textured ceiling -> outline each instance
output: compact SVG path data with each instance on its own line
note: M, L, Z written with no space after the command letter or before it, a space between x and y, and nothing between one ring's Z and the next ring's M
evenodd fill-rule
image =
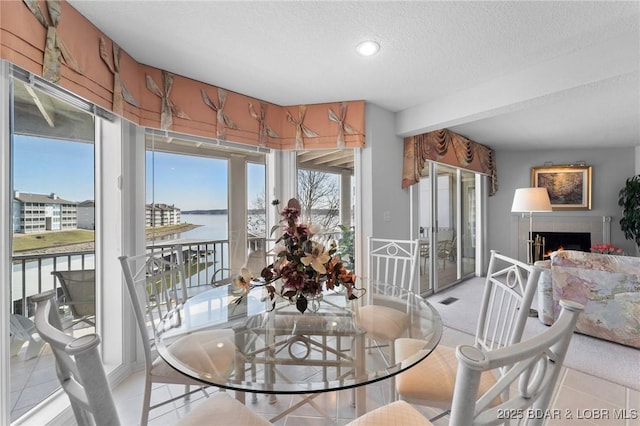
M518 149L602 146L629 146L640 145L640 2L584 2L516 1L510 2L350 1L105 1L69 0L73 6L139 62L281 105L305 104L361 99L396 113L396 134L407 135L446 127L496 149ZM355 44L371 37L382 45L378 56L366 58L355 55Z

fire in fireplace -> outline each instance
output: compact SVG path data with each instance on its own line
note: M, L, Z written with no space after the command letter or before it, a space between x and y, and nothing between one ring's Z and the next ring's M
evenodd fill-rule
M591 234L588 232L534 232L534 241L539 241L541 245L540 253L544 253L544 257L548 257L552 252L563 249L565 250L590 251L591 245Z

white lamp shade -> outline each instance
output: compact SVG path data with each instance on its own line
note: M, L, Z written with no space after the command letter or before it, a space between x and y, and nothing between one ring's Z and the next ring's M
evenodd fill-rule
M513 212L545 212L552 211L552 209L547 189L542 187L535 188L522 188L516 189L511 210Z

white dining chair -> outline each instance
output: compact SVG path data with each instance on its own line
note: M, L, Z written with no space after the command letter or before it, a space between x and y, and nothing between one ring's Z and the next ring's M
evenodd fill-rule
M68 328L82 322L89 326L95 327L95 291L96 285L94 269L82 269L80 270L68 270L52 271L51 273L58 281L63 292L65 303L72 318L71 323L64 325Z
M369 237L368 242L368 275L369 285L366 296L376 300L375 305L366 305L358 309L356 317L358 325L366 329L388 365L392 365L395 361L395 340L403 336L407 327L409 317L405 309L399 309L396 303L385 306L384 300L408 299L412 295L417 294L416 266L419 258L419 240L399 240L375 238ZM391 397L394 398L395 390L393 377L390 381ZM382 350L381 344L388 348L388 356Z
M211 278L210 283L213 287L217 287L230 284L233 282L233 275L231 269L227 268L222 268L215 270L212 274Z
M29 318L18 314L10 313L10 353L12 357L18 355L25 342L28 342L27 348L23 358L26 360L32 359L38 356L45 342L39 337L34 324Z
M474 346L489 351L517 343L521 340L531 304L537 289L537 284L541 268L521 262L492 251L484 289L476 331ZM396 388L399 398L412 403L443 409L443 413L433 419L446 415L451 407L457 374L457 362L454 348L440 344L426 359L396 377ZM478 388L483 392L491 387L504 372L499 370L494 372L487 371L483 376ZM396 355L402 360L416 343L415 339L396 339Z
M98 350L100 339L98 335L93 333L76 338L63 332L62 325L55 300L55 292L51 291L34 296L36 304L35 326L42 339L49 344L55 359L56 373L63 389L69 398L76 421L79 426L96 424L101 425L119 425L120 423L108 382L102 364Z
M63 333L53 291L36 296L36 328L42 339L50 344L55 360L57 374L63 389L69 398L76 422L80 426L115 426L121 424L113 397L104 369L98 349L101 339L95 332L76 338ZM212 424L214 419L227 426L267 426L272 424L224 392L216 392L181 417L178 423L181 426L199 426L205 424Z
M579 315L583 310L583 306L572 301L561 301L562 310L558 321L538 335L527 340L491 350L481 347L460 344L456 349L457 373L449 422L449 426L466 426L502 424L542 425L549 407ZM399 400L376 409L350 422L347 426L423 426L434 425L409 403ZM505 371L489 389L481 390L482 375L493 370Z
M174 369L155 353L155 337L158 325L166 313L186 300L188 296L186 285L187 280L184 268L182 246L176 244L171 251L158 250L139 255L119 257L135 317L142 340L145 364L145 385L141 421L142 426L147 424L150 410L183 397L188 398L190 394L199 391L206 393L202 383ZM183 337L181 341L176 341L171 348L174 356L185 358L185 362L192 365L207 365L218 374L228 374L232 373L235 357L232 330L218 330L210 331L206 330ZM185 384L185 394L151 405L151 395L153 383L176 384ZM194 350L216 339L223 339L231 343L213 351ZM196 386L195 390L189 389L191 385Z

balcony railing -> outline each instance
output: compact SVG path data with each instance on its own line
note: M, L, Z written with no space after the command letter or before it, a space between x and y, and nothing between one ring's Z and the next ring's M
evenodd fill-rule
M33 317L35 305L31 301L31 296L54 289L61 298L62 292L57 281L50 272L54 271L83 270L95 269L95 250L85 250L85 251L65 252L42 254L17 255L12 257L13 266L12 275L12 301L11 312L29 317ZM228 277L229 271L229 240L205 240L181 242L187 278L187 284L189 288L211 284L213 278L219 279ZM147 250L159 250L169 256L173 255L175 242L156 242L151 245L147 245Z
M34 315L34 305L31 301L31 296L50 290L56 290L57 294L61 296L61 289L51 273L56 270L95 269L95 255L93 250L58 253L20 255L13 256L12 261L13 265L12 272L12 312L29 317Z
M31 297L41 292L55 289L59 297L59 304L61 317L65 331L77 337L94 330L91 325L81 321L75 322L69 306L64 299L60 284L50 272L55 271L84 270L95 270L95 250L42 254L19 255L13 256L12 285L12 299L11 312L33 319L35 307ZM15 420L19 415L35 406L41 396L48 395L59 388L58 380L43 382L39 374L33 374L33 369L36 365L39 370L49 368L54 369L53 358L49 352L41 352L36 355L29 354L30 342L22 335L16 333L12 315L11 370L15 377L11 381L11 392L12 398L11 421ZM182 242L182 247L188 279L186 284L190 287L205 286L210 283L215 270L222 269L227 275L229 270L229 242L226 240ZM167 256L175 256L175 242L156 242L146 248L166 252ZM32 356L39 356L39 361L34 364ZM25 324L30 324L29 320L22 318Z
M13 256L12 285L12 301L11 312L33 317L35 307L30 297L48 290L55 290L60 298L63 294L58 282L50 272L55 271L84 270L95 270L95 250L39 254L19 255ZM219 281L228 277L230 273L229 240L190 240L181 242L188 288L210 285L214 281ZM248 251L263 250L267 253L275 241L258 237L250 237L247 246ZM160 250L165 256L172 256L177 241L156 241L146 246L148 250ZM340 232L317 235L321 240L340 239Z
M191 240L188 242L180 242L182 249L182 253L187 279L187 287L189 288L212 284L213 281L228 277L230 272L229 263L229 240L207 240L197 241ZM157 241L147 247L148 250L160 251L163 256L173 256L176 243L169 241L165 242L161 241Z

